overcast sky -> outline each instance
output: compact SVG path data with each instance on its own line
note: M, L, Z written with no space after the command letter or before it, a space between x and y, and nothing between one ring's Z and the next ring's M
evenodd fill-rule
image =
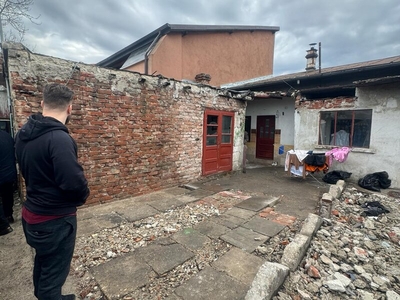
M322 68L400 55L400 0L394 0L175 0L35 0L30 13L34 16L39 16L40 25L26 23L29 30L25 36L25 43L33 52L86 63L96 63L100 61L165 24L234 25L280 26L280 30L275 36L274 75L303 71L306 65L305 55L310 43L322 43Z

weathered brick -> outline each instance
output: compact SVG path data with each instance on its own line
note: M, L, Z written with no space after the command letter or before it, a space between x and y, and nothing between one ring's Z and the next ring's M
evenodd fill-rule
M166 88L160 88L157 81L148 76L145 84L139 84L138 79L141 75L137 73L104 69L85 64L85 71L76 71L68 84L75 94L72 119L69 128L78 145L78 153L91 189L91 195L87 203L102 203L141 194L194 180L201 176L201 162L202 152L201 141L194 140L203 135L203 120L205 107L217 110L235 111L244 119L245 103L223 97L219 98L215 89L205 88L200 92L184 93L179 81ZM40 104L43 86L48 82L67 83L60 74L70 74L71 65L68 61L31 54L37 60L46 60L46 70L35 70L35 78L24 78L21 74L31 74L30 65L11 57L9 66L11 76L13 104L16 112L15 123L17 128L22 126L30 114L41 111ZM118 85L108 78L111 72L118 78Z

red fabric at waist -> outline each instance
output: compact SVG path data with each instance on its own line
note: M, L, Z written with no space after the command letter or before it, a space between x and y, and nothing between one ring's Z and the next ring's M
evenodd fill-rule
M67 215L39 215L31 212L23 206L22 209L22 218L29 224L36 224L48 221L66 216ZM73 214L66 214L69 215L76 215L76 213L71 213Z

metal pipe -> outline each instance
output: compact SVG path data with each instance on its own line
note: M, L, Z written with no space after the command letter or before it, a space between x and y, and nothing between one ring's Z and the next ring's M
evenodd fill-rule
M319 42L319 73L321 73L321 42Z

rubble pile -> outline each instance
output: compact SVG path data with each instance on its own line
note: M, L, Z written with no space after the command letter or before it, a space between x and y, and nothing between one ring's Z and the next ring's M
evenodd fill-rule
M400 226L399 199L372 192L368 193L362 192L353 187L347 187L338 200L334 200L330 219L324 219L323 224L313 239L305 257L297 270L290 274L274 300L327 299L381 299L396 300L400 299ZM376 212L368 207L368 203L378 203L384 208Z

